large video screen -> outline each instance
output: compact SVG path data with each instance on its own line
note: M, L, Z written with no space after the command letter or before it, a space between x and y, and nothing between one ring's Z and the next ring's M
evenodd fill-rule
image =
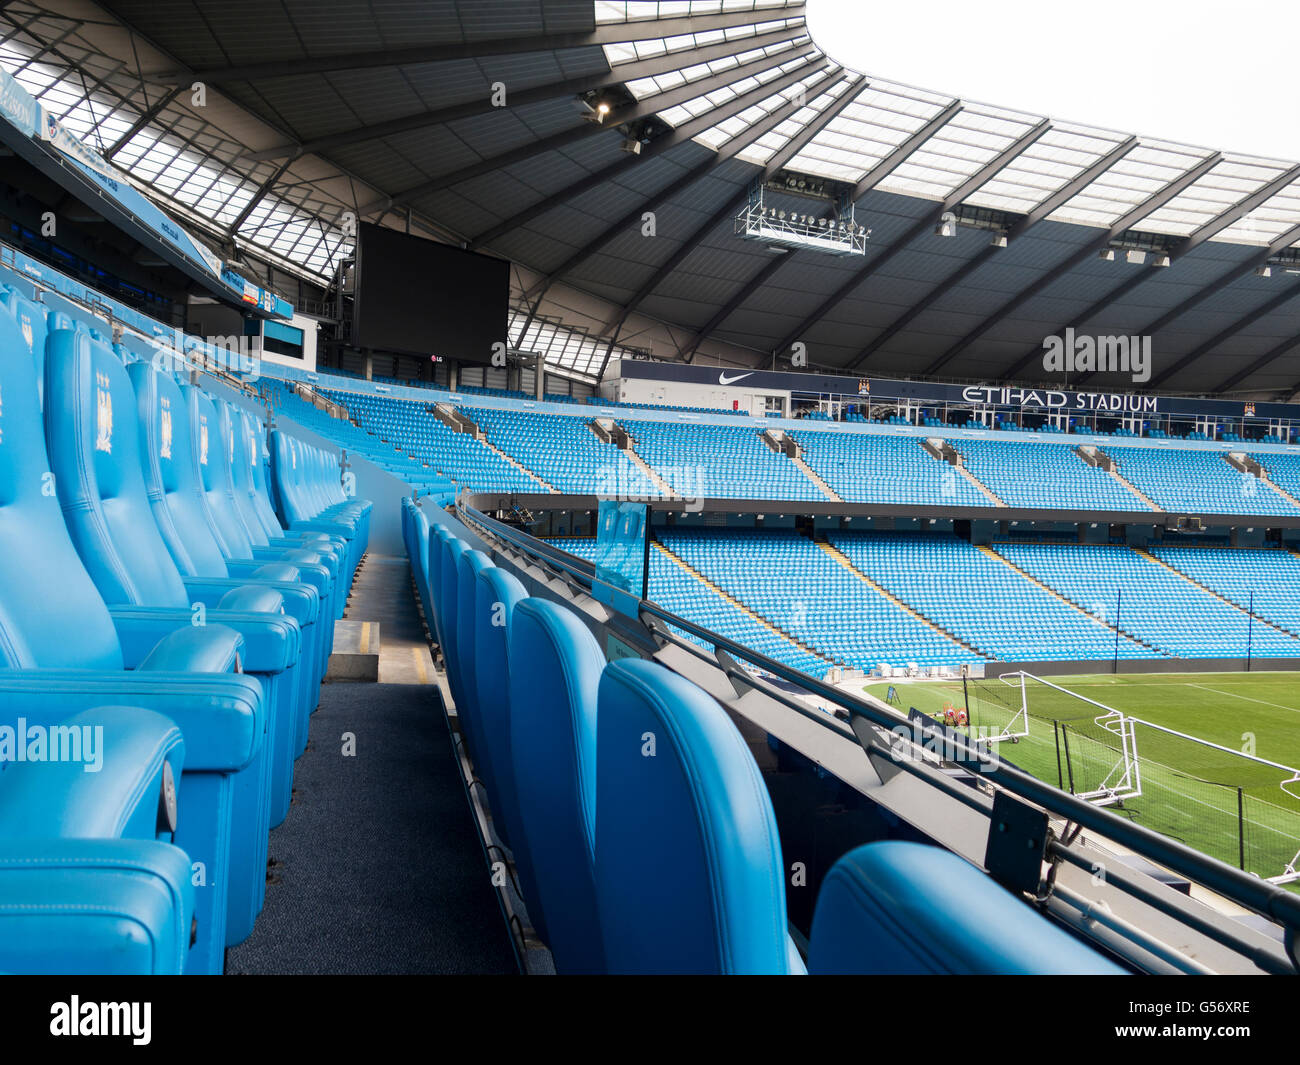
M353 343L358 347L425 356L435 355L465 362L490 364L494 345L506 341L509 289L509 265L506 261L476 254L368 223L360 225L358 233Z

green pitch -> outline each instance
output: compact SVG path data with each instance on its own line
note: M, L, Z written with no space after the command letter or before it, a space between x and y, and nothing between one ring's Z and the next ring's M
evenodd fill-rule
M1264 876L1278 875L1300 848L1300 801L1279 787L1287 773L1149 729L1138 728L1137 737L1143 794L1112 808L1116 812L1221 859ZM1293 673L1094 675L1049 678L1053 684L1131 716L1287 766L1300 766L1300 676ZM1078 792L1087 789L1079 780L1103 776L1118 760L1117 743L1092 723L1104 710L1030 679L1027 685L1030 736L998 745L998 754L1043 780L1068 788L1072 769ZM894 682L900 708L938 715L946 705L965 707L961 681ZM1009 704L1018 705L1019 691L987 680L969 683L971 726L1000 727L1010 718ZM883 700L892 682L884 681L864 686L868 693ZM1071 758L1066 759L1060 735L1068 726ZM1300 784L1289 788L1300 795Z

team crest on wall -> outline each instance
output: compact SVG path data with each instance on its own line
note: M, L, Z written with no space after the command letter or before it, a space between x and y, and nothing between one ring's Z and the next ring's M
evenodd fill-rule
M112 443L113 419L110 381L105 373L96 372L96 427L95 450L111 453Z

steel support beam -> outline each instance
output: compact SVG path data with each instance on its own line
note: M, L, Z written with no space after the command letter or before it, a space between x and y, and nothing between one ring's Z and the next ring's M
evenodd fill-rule
M741 192L730 199L703 224L692 233L656 271L634 296L628 307L629 314L683 261L694 251L705 237L743 204L747 193ZM767 180L799 152L806 143L847 107L863 86L865 78L859 77L843 91L835 103L829 106L793 138L768 162L758 180ZM806 105L791 101L723 147L728 158L764 135ZM727 310L694 336L681 355L688 362L713 327L732 312ZM599 240L588 245L588 249L595 250L646 209L644 205L604 232ZM591 253L584 249L580 257L571 257L561 269L546 279L538 304L554 279ZM773 261L750 284L762 284L790 255L784 255ZM751 289L747 286L739 298L743 300ZM827 75L818 86L836 75ZM620 319L619 328L627 318ZM711 169L714 162L705 165Z
M104 159L110 160L141 131L157 118L160 113L185 91L186 86L178 85L159 99L139 116L117 140L102 152Z
M1009 229L1007 233L1008 242L1013 241L1075 196L1127 154L1138 144L1138 138L1132 135L1038 205ZM998 253L1001 249L991 246L986 248L952 274L920 301L909 309L861 351L847 368L855 370L931 306Z
M723 144L716 154L632 209L573 254L541 280L539 301L554 283L636 222L649 210L653 210L777 127L808 104L791 101L778 108L769 116ZM761 180L765 180L802 149L805 143L846 107L865 81L865 77L859 77L847 86L837 101L823 109L821 114L777 153L765 167ZM706 226L699 229L684 243L692 248L721 220L715 215ZM813 94L828 82L837 78L839 74L828 74L808 88ZM743 192L729 200L723 211L737 210L745 197ZM479 246L480 240L470 242L470 248Z
M815 46L810 43L790 52L771 57L764 56L750 62L642 99L610 113L603 124L579 120L577 125L538 140L527 142L507 151L394 193L385 203L389 206L399 205L499 169L535 158L540 154L565 147L587 137L655 114L759 73L779 67L792 59L805 57L815 52ZM375 203L363 206L363 213L367 213L379 205Z
M1080 264L1107 247L1116 237L1125 232L1142 219L1160 208L1219 164L1223 156L1217 152L1207 157L1128 212L1099 237L1084 246L1012 298L949 349L925 370L926 375L935 374L984 334L1029 300L1064 276Z
M767 263L754 275L714 314L706 324L696 331L683 350L682 356L684 360L689 361L701 343L736 310L771 278L793 255L791 250L784 254L774 255L771 261Z
M258 204L274 186L294 162L296 157L290 157L283 162L257 189L227 228L232 237L238 230L239 226L248 218Z
M473 248L482 247L506 232L562 203L566 202L607 181L616 178L619 173L648 157L664 153L741 112L830 65L830 60L820 57L703 114L650 143L640 156L630 155L548 196L472 239L468 245Z
M502 55L534 53L654 40L804 16L804 3L787 7L757 10L740 9L713 14L683 15L637 21L603 23L588 31L531 35L515 38L501 38L354 53L204 68L193 71L193 78L215 84L236 81L248 81L371 68L415 65ZM170 72L157 76L162 82L182 74Z
M1300 333L1284 340L1245 368L1235 373L1211 390L1216 393L1226 392L1254 375L1293 350L1300 346ZM1294 392L1298 386L1292 386L1289 391Z
M1300 164L1291 168L1255 192L1243 198L1199 228L1178 244L1171 253L1171 260L1181 257L1230 226L1256 209L1300 178Z
M954 100L896 147L865 174L857 183L852 194L853 202L857 202L920 148L958 113L962 110L961 100Z
M692 66L807 36L806 27L796 26L772 31L752 37L727 40L685 52L678 51L620 64L608 71L508 92L505 107L518 108L565 97L604 90L643 78L676 70L684 64ZM383 122L359 126L305 141L301 144L286 144L245 155L251 161L262 161L295 153L318 153L393 135L406 133L498 110L489 93L468 101Z
M77 107L84 102L89 103L91 95L106 84L110 78L121 71L125 65L125 60L118 59L101 75L87 87L83 87L82 96L65 108L58 117L60 122ZM98 125L101 120L97 120L96 129Z
M1030 228L1047 217L1083 191L1118 162L1139 145L1139 137L1130 136L1034 208L1008 231L1009 241L1021 235Z
M1143 327L1141 334L1153 335L1227 286L1249 276L1268 262L1271 257L1300 240L1300 224L1275 239L1263 253L1236 267L1209 283L1171 309ZM1073 321L1075 325L1080 325L1094 317L1117 299L1125 295L1135 287L1138 280L1149 278L1149 273L1140 273L1095 303ZM1036 348L1031 350L1002 376L1013 377L1041 356L1041 349ZM1087 380L1090 374L1079 380Z
M1300 295L1300 285L1294 285L1271 298L1198 346L1152 379L1149 386L1154 389L1180 372L1204 355L1245 328L1276 310Z
M776 353L784 353L806 332L882 266L940 220L943 214L951 210L988 181L1047 132L1050 127L1049 119L1042 119L947 196L936 209L928 213L912 226L895 242L856 272L776 346ZM877 165L860 186L879 171L888 173L891 169L892 155ZM924 140L916 141L920 131L896 150L895 154L909 147L913 152ZM957 102L949 108L961 106Z

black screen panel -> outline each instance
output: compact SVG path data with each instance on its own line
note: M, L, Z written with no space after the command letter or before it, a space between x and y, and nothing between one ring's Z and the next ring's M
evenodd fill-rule
M436 355L465 362L487 364L492 360L494 345L505 342L509 296L509 264L504 260L488 257L367 223L360 226L358 234L353 343L363 348L424 356Z

